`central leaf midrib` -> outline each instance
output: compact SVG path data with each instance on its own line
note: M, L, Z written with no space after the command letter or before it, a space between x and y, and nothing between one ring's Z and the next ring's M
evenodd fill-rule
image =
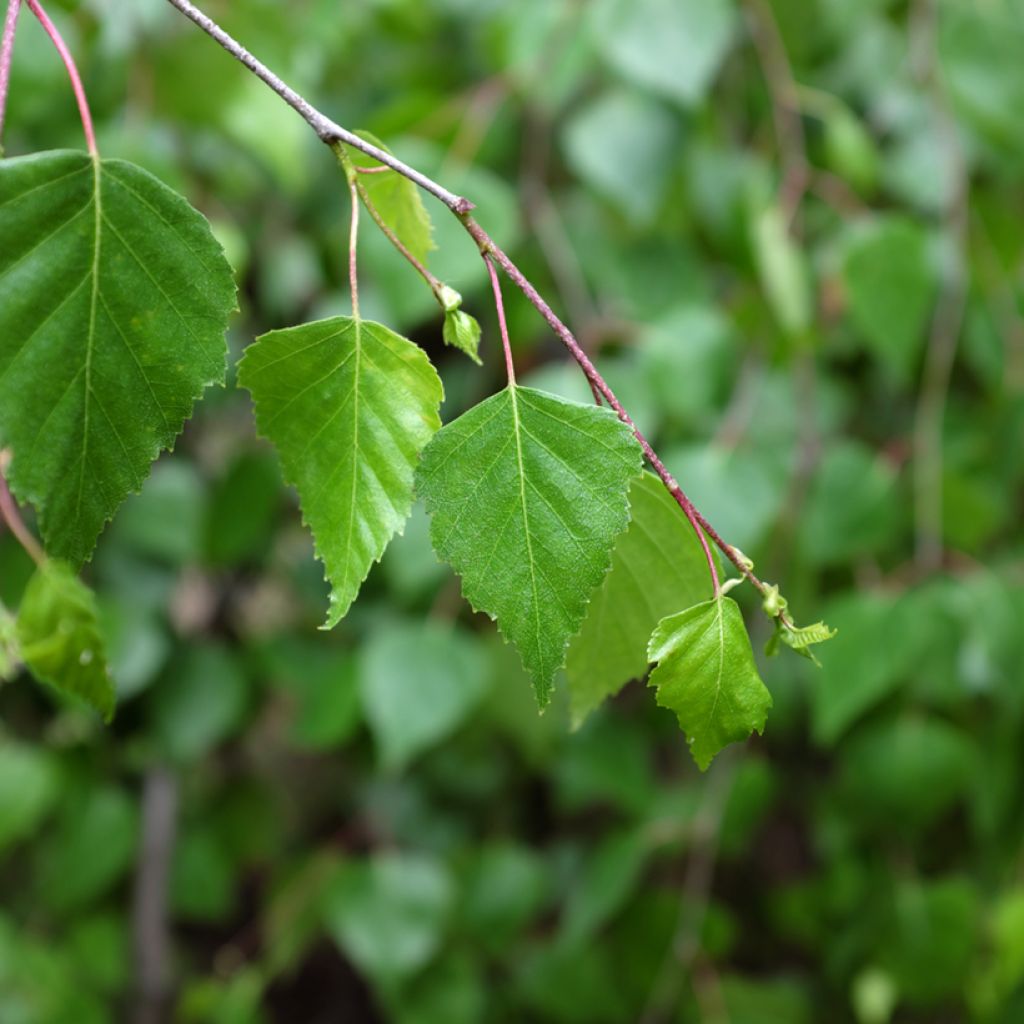
M93 155L93 189L94 229L92 275L92 285L84 373L83 420L83 437L78 490L76 498L76 520L80 517L82 497L84 492L85 470L88 457L91 383L91 368L95 339L96 322L99 294L99 278L101 251L102 198L100 161L98 155Z
M350 504L344 575L341 591L346 591L349 586L349 579L353 564L352 545L356 503L357 478L359 471L360 452L359 447L359 415L362 341L361 336L362 320L354 315L355 364L353 372L353 452L352 473L350 493Z
M512 403L513 423L518 465L521 503L528 564L530 573L535 624L535 644L539 658L541 654L540 643L541 628L539 614L540 610L536 574L529 525L529 520L526 501L526 483L523 459L521 432L516 387L510 384L509 389Z

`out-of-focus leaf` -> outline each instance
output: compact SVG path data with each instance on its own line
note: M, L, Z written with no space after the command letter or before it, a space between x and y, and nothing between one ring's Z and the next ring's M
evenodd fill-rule
M813 315L813 298L809 270L804 256L790 234L781 209L776 205L769 205L754 216L751 227L753 251L760 279L769 305L782 331L790 337L801 338L809 330Z
M210 642L186 647L173 662L151 695L151 723L166 755L174 760L191 761L206 755L236 728L244 715L248 702L248 686L245 674L236 657L226 647Z
M378 744L383 765L392 770L404 768L414 757L451 734L466 718L485 693L487 665L477 641L469 633L428 621L381 628L368 639L360 656L359 687L366 718Z
M233 866L218 838L210 829L201 828L186 831L175 844L170 883L170 902L175 917L188 921L213 922L221 920L231 911L234 895L234 877Z
M384 982L401 980L425 967L440 946L454 897L452 882L447 872L439 862L425 855L391 853L380 855L371 860L347 865L323 904L324 921L334 939L355 964L372 978Z
M36 871L36 894L40 902L57 913L67 913L79 910L107 892L126 874L132 862L138 840L138 814L131 800L121 789L105 786L86 790L82 797L66 805L52 839L43 850Z
M274 522L281 504L279 473L268 453L244 451L232 462L224 476L213 489L206 512L204 555L214 565L231 566L250 561L259 561L266 555L272 536Z
M657 101L638 93L617 90L602 94L576 113L563 129L562 141L568 163L579 177L638 224L647 224L655 217L665 196L680 137L678 123L671 113Z
M934 288L933 274L929 261L925 237L921 228L909 220L894 215L878 219L851 235L845 251L844 274L851 318L878 359L900 382L905 382L912 372L922 345Z
M731 43L738 19L732 0L600 0L595 9L595 29L601 51L617 70L640 86L651 89L688 106L696 104L704 98Z
M32 834L50 810L58 792L59 774L55 760L46 750L0 738L0 851Z

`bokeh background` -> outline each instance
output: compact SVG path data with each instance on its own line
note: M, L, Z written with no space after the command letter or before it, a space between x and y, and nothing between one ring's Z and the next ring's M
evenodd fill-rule
M480 1022L778 1024L1024 1021L1024 631L1022 627L1024 16L1022 0L293 0L210 0L209 13L345 126L372 130L405 159L478 202L480 220L551 296L698 506L786 592L797 619L838 626L818 669L789 653L761 664L775 701L764 736L722 755L706 776L696 772L674 720L638 681L572 733L562 699L541 718L515 654L461 600L457 581L432 555L421 510L372 574L351 614L331 635L318 632L327 604L322 575L271 450L255 438L247 395L231 387L209 393L180 442L104 535L87 576L99 591L121 702L111 728L22 678L0 689L0 1014L2 1024L96 1024L169 1020L186 1024L474 1024ZM183 192L210 217L237 271L242 303L231 334L233 360L257 332L349 310L344 274L347 192L330 154L292 112L161 0L67 0L50 4L82 67L105 155L132 158ZM446 420L502 386L502 360L480 258L455 221L430 200L438 246L431 264L485 324L482 371L444 346L430 293L367 222L361 249L362 310L421 342L446 379ZM8 155L82 143L62 67L28 12L22 12L6 135ZM509 313L521 380L585 401L587 386L533 310L508 289ZM0 534L0 599L14 606L31 567L9 536ZM756 649L769 625L741 587Z

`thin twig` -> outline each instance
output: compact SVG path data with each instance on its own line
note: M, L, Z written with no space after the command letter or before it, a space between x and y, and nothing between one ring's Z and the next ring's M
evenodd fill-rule
M36 17L51 40L65 65L77 103L88 150L91 155L96 157L98 153L93 123L83 85L77 67L71 54L61 35L42 7L38 0L25 0L26 4Z
M571 331L562 322L511 259L469 214L474 205L468 200L455 195L424 175L333 122L288 86L210 19L187 0L167 0L188 17L295 109L327 144L332 145L340 140L386 164L439 199L457 215L484 255L490 255L517 286L552 328L580 366L587 378L619 416L633 431L648 461L681 508L697 534L708 558L709 572L718 594L717 572L707 542L708 537L739 571L763 595L768 593L767 585L753 573L749 563L737 549L725 542L687 497L594 366Z
M19 513L17 505L2 473L3 466L0 460L0 517L21 546L36 564L40 566L46 561L46 556L41 546L25 525Z
M13 52L15 33L21 0L8 0L8 4L0 40L0 156L2 156L2 139Z
M332 121L286 84L232 37L188 0L167 0L205 32L267 85L302 117L313 129L321 140L328 144L340 141L352 146L397 171L437 198L455 213L464 213L474 208L474 204L467 199L453 193L384 150L370 143Z
M168 916L169 879L175 842L178 799L178 782L167 769L157 767L149 770L145 777L142 798L141 846L136 872L133 905L133 938L137 974L134 1024L160 1024L167 1016L171 978L171 955Z
M952 170L953 188L946 211L953 252L934 312L927 347L913 430L914 468L914 502L916 545L915 561L920 569L928 573L941 567L943 551L942 477L943 473L943 430L947 397L967 300L966 250L968 227L968 178L965 164L935 53L937 11L932 0L920 0L911 19L912 49L917 55L919 76L929 85L935 112L939 145Z
M351 210L349 244L349 276L353 317L357 320L360 319L358 288L357 250L358 244L359 206L359 195L355 178L353 175L349 180L349 186L351 201Z
M515 372L500 283L495 267L490 256L485 254L483 258L488 270L492 286L505 358L508 384L513 387L516 383Z

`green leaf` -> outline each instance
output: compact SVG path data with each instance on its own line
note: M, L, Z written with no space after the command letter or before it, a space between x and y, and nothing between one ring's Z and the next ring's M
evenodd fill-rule
M429 621L383 628L371 637L362 655L360 671L360 688L367 721L380 749L381 760L388 769L400 769L416 756L454 731L480 701L487 683L486 661L477 641L472 635Z
M730 597L718 597L661 620L651 638L647 656L658 665L650 677L650 685L656 688L658 704L676 712L696 763L704 771L715 755L728 743L745 739L753 731L762 732L772 700L758 673L742 616L738 606Z
M462 351L477 365L482 365L478 353L481 331L480 325L475 318L459 309L445 311L443 330L443 339L446 344Z
M808 267L803 253L792 239L779 206L770 204L755 217L752 226L752 239L755 258L764 293L781 330L790 337L800 337L810 328L813 315L813 298Z
M879 219L853 236L846 248L844 272L851 318L876 356L901 381L909 380L922 344L932 302L934 278L928 259L926 240L922 229L911 221L896 216Z
M352 317L338 317L265 334L248 348L239 367L239 382L252 393L258 428L278 449L286 480L298 490L305 521L313 531L318 557L323 561L332 590L326 628L334 627L348 611L373 563L379 560L392 536L402 528L412 508L414 470L420 452L440 425L438 411L444 388L426 355L416 345L379 324Z
M615 538L629 523L627 493L630 480L641 472L641 449L629 429L611 410L569 402L546 393L512 385L488 399L443 428L423 452L416 485L432 517L431 534L435 549L463 577L463 593L475 608L489 614L516 648L533 681L540 706L548 704L555 674L563 663L567 643L581 625L590 595L608 569Z
M39 568L26 589L17 618L17 636L22 660L36 678L89 702L109 721L112 717L115 703L114 685L109 673L94 593L74 575L69 565L49 560Z
M413 255L422 263L434 247L432 222L424 204L419 186L398 173L389 169L378 173L358 175L360 182L365 188L373 204L383 219ZM374 159L357 150L349 149L352 160L357 167L378 167L382 166ZM391 152L378 138L366 131L357 131L357 135L386 152Z
M47 551L77 566L89 557L103 527L126 496L140 488L158 452L170 447L206 386L224 381L225 327L236 300L232 273L205 219L182 198L139 167L117 160L95 160L83 152L57 151L0 162L0 446L10 446L14 457L7 479L18 498L36 504Z
M55 757L44 747L18 743L4 738L0 743L0 853L12 844L32 834L49 811L59 791L60 775Z
M454 897L453 881L440 863L424 855L390 853L377 856L370 862L349 864L324 902L325 923L330 933L352 961L374 979L393 980L407 977L426 965L439 946Z
M596 37L603 54L624 75L642 87L649 88L687 105L694 105L704 97L731 42L737 20L733 0L601 0L596 6Z
M777 652L779 643L784 644L799 654L820 665L815 655L809 648L813 645L822 643L832 639L838 632L821 621L805 627L790 627L776 619L776 630L766 646L766 653L770 656Z
M678 608L698 603L710 588L709 570L699 541L679 507L658 479L647 472L632 482L629 493L631 521L627 532L619 537L613 553L611 569L590 602L582 628L570 643L566 664L574 725L579 725L589 713L630 679L642 677L647 667L647 643L658 621Z

